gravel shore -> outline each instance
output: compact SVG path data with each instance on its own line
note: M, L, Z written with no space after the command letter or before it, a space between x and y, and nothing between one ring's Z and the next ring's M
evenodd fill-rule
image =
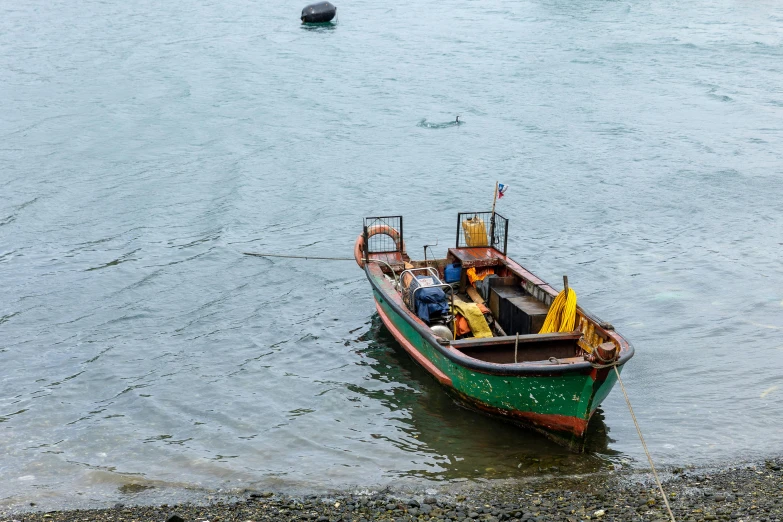
M380 520L387 521L521 521L597 521L668 520L667 512L651 475L622 470L615 472L528 481L464 483L446 488L436 495L420 491L345 492L294 497L282 493L246 491L239 499L205 505L190 504L149 506L128 506L120 504L108 509L21 513L0 515L1 522L108 521L211 522L288 521L337 522ZM675 470L668 472L664 486L677 521L722 520L772 522L783 521L783 458L756 464L731 467L718 470Z

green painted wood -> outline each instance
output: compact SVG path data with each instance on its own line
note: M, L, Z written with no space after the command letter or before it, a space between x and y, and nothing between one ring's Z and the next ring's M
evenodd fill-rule
M597 386L590 374L577 373L552 376L505 376L480 373L459 365L448 359L425 339L419 333L406 318L395 312L381 293L374 291L374 297L393 324L408 341L445 374L451 378L454 391L481 404L512 416L517 412L568 417L586 423L594 411L608 394L616 380L614 372L607 368L603 373L606 379Z

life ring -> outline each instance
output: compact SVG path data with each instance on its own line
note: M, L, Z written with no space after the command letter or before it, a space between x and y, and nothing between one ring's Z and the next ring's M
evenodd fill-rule
M400 236L399 231L388 225L382 224L372 226L367 229L367 236L368 238L378 234L384 234L390 236L394 241L398 251L405 253L405 245ZM363 234L360 234L355 241L354 252L355 259L359 267L364 268L364 239Z
M364 261L363 257L364 243L363 235L360 234L355 241L354 252L355 259L357 263L360 268L364 268Z

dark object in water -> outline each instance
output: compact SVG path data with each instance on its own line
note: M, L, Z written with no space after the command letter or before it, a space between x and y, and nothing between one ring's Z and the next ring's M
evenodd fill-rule
M331 21L335 17L337 8L332 4L327 1L308 5L302 11L301 17L302 23L323 23Z

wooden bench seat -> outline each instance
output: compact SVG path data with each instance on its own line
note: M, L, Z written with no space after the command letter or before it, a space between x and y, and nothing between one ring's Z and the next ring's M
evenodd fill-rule
M467 348L477 349L484 347L489 348L516 343L517 336L499 336L490 338L470 338L452 341L451 346L458 349ZM571 340L576 341L582 337L581 331L559 333L535 334L519 335L519 347L533 343L538 343L556 341L567 341Z
M467 356L487 362L506 364L518 362L546 361L553 357L557 359L568 359L580 356L581 352L577 342L582 336L581 332L575 332L520 335L518 341L516 336L507 336L488 338L472 338L453 341L449 345Z

